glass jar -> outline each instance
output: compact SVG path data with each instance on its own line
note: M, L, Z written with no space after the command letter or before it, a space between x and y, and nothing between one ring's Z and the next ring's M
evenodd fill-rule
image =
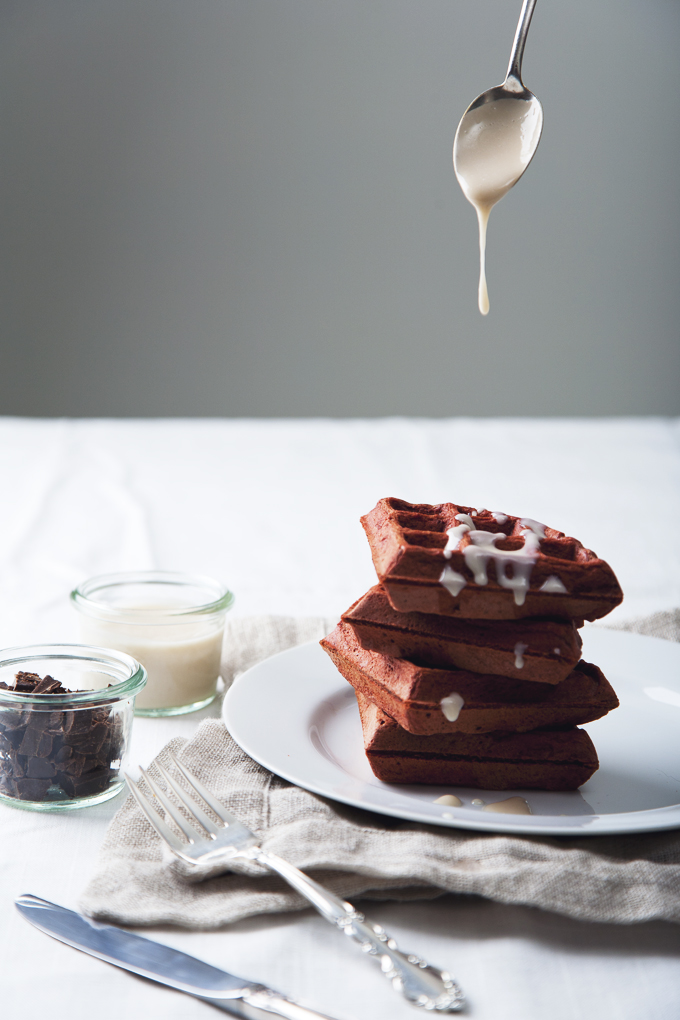
M136 703L135 713L144 716L168 716L195 711L207 705L215 698L220 670L222 642L226 614L234 602L234 595L220 583L206 577L174 572L146 571L105 575L87 580L71 593L72 602L80 615L81 640L126 652L144 665L148 678L146 687Z
M56 644L11 648L0 652L0 799L16 807L44 811L80 808L105 801L119 793L124 785L123 772L132 724L135 697L147 681L144 668L129 655L91 646ZM12 690L20 673L42 678L42 688L58 687L58 693L34 693ZM35 686L35 680L26 680L23 687Z

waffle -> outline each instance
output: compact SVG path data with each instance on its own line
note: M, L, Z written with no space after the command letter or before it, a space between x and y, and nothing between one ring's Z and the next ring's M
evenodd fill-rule
M597 753L587 733L580 729L537 730L529 733L447 734L420 736L409 733L359 692L357 698L360 710L366 753L372 770L378 779L388 783L441 785L479 788L497 791L511 789L575 790L589 779L598 767Z
M489 676L462 670L446 670L421 667L406 659L400 659L362 648L349 625L341 624L320 643L345 679L361 694L374 703L406 730L413 734L484 733L496 731L524 732L541 727L575 725L595 720L618 706L618 698L598 667L582 661L560 684L553 685Z
M375 569L393 607L400 612L418 612L474 619L511 619L527 617L557 617L581 622L602 618L623 600L621 589L611 567L576 540L532 520L448 503L434 505L409 503L395 498L382 499L361 521L369 541ZM490 540L491 533L505 537Z
M356 602L342 617L352 628L363 648L399 658L411 659L423 665L447 669L458 669L550 684L556 684L565 679L579 661L582 641L573 623L560 620L470 620L416 612L402 613L394 610L381 586L377 585Z

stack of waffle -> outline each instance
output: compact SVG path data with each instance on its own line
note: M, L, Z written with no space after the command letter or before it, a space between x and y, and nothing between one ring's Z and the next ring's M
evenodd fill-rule
M380 582L349 608L322 646L357 693L367 756L375 775L386 782L440 784L500 790L518 788L573 790L587 781L599 765L589 734L576 726L602 717L619 704L614 691L598 667L580 660L581 639L577 628L610 612L623 598L613 570L578 541L533 520L454 504L414 505L392 498L383 500L362 520Z

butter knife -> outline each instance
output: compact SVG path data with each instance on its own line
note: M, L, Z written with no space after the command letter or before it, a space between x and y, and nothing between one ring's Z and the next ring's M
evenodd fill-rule
M288 1020L334 1020L329 1017L303 1006L264 986L238 977L179 951L120 928L91 920L82 915L56 904L26 893L16 900L15 904L20 913L35 926L58 940L108 963L193 996L246 1020L272 1020L275 1016Z

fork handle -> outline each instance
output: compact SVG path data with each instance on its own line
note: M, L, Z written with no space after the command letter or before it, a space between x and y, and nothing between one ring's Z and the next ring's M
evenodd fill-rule
M381 926L372 922L350 904L335 895L285 860L258 847L254 858L270 870L278 874L315 907L320 914L357 943L365 954L379 958L382 970L395 989L413 1004L442 1013L462 1009L464 998L459 987L449 974L432 966L413 954L405 954L398 949L396 943Z

